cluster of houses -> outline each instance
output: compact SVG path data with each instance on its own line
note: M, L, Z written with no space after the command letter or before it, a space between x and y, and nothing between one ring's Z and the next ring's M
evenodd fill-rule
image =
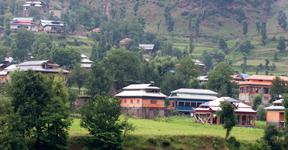
M11 20L10 24L10 28L13 32L14 31L21 29L25 29L30 31L39 32L55 33L58 34L64 33L64 23L60 21L54 20L44 20L46 19L40 20L35 20L34 18L30 17L29 16L29 11L32 9L36 9L43 13L45 13L49 11L49 5L42 1L32 0L27 1L22 5L23 7L23 16L21 17L16 17Z
M270 91L273 79L275 79L275 76L261 75L253 75L249 77L245 75L245 78L239 78L239 76L234 76L239 86L239 99L235 99L230 97L218 97L218 93L205 89L191 89L181 88L170 92L170 96L167 96L161 92L160 88L149 84L133 84L123 88L122 92L114 95L120 99L120 103L123 112L134 117L145 118L151 118L171 115L175 112L183 114L188 114L194 117L196 122L214 124L221 124L224 120L216 113L221 110L220 104L225 101L230 103L236 108L234 109L238 126L245 126L250 127L255 126L256 116L256 111L252 109L251 105L255 96L260 95L262 96L262 103L266 106L266 118L267 124L272 124L280 127L284 127L285 109L282 103L283 100L274 101L271 106L269 102L271 95ZM288 81L288 77L279 77L283 80Z

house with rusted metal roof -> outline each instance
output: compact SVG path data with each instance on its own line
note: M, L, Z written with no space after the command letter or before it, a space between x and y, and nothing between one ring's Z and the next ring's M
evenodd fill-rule
M196 122L202 123L217 124L223 124L225 120L218 115L218 112L221 111L221 103L224 102L230 102L234 107L234 112L236 116L236 121L239 127L240 126L255 126L256 116L256 111L251 108L250 106L245 104L240 101L233 98L227 97L222 97L202 104L197 108L196 108L194 113L192 114L195 118Z
M253 99L258 95L261 95L262 97L262 102L266 105L268 105L270 100L272 99L270 90L272 85L272 81L276 78L276 76L262 75L251 75L253 76L249 76L245 81L239 81L239 99L245 103L250 105L253 103ZM288 81L288 77L283 76L279 76L280 79L286 81Z
M120 104L123 112L129 115L140 118L151 118L165 116L167 112L166 105L166 98L167 96L162 93L161 92L159 87L153 86L150 84L132 84L128 86L123 88L123 91L115 95L117 97L120 99Z

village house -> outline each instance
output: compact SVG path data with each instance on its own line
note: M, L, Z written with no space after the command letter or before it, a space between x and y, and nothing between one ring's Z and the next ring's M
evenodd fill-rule
M171 92L170 97L169 95L168 99L170 102L171 103L175 103L174 106L175 104L176 111L186 114L190 114L192 112L203 103L217 99L218 97L217 98L218 93L215 92L210 90L204 89L190 89L182 88Z
M114 95L119 98L120 98L120 104L123 112L129 115L140 118L151 118L165 116L167 112L166 105L166 100L167 96L160 92L160 88L158 87L153 86L150 84L132 84L128 86L123 88L123 91L118 94Z
M56 33L61 34L59 33L64 33L64 23L60 22L62 21L46 20L42 20L41 19L40 24L38 28L39 31L50 33Z
M14 31L21 29L25 29L31 31L37 31L37 29L34 25L33 18L28 18L20 17L18 18L13 18L11 22L10 23L10 28L13 32Z
M272 106L267 107L265 108L266 110L266 121L267 125L274 125L278 127L283 128L285 124L285 109L282 103L283 101L283 99L279 99L281 100L277 100L272 103Z
M240 126L255 126L256 116L256 111L255 111L249 106L243 103L238 100L228 97L222 97L202 104L197 108L196 108L194 113L193 115L198 123L220 124L224 123L223 117L222 119L218 114L219 111L221 111L221 107L220 106L223 101L230 102L235 107L234 112L236 116L236 121L239 127Z
M43 13L48 11L48 6L45 2L41 1L31 0L33 1L27 1L22 5L23 7L23 14L24 16L28 16L29 14L29 10L32 8L37 9L41 12L43 12Z
M53 61L47 60L42 60L40 61L29 61L18 64L14 64L7 67L3 70L0 73L0 81L1 83L5 83L10 80L9 74L12 72L17 71L26 71L30 70L32 71L41 73L45 75L54 75L59 74L64 75L65 78L68 75L69 71L67 70L61 69L59 65L52 62Z
M81 54L81 60L80 64L81 68L90 69L91 69L93 62L94 61L89 60L87 56L83 54Z
M262 97L262 102L266 105L268 105L270 100L271 100L271 96L270 89L272 85L272 81L276 78L276 76L262 75L251 75L253 76L249 76L245 81L240 81L238 82L239 86L239 99L245 103L252 106L253 100L256 96L261 95ZM280 79L287 81L288 81L288 77L280 76Z
M153 44L139 44L139 49L142 49L144 53L149 54L151 54L155 52L154 49L155 51L154 47L155 49L155 45Z

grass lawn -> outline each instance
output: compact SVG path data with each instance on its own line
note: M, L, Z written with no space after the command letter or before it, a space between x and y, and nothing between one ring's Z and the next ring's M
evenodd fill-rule
M153 120L142 119L138 119L130 118L129 121L131 123L135 126L135 131L131 132L131 136L145 136L149 137L154 136L203 136L224 137L226 132L221 125L206 125L195 123L194 122L193 118L185 117L171 117L167 118L161 118ZM237 139L242 140L253 142L262 137L264 133L263 127L266 125L262 122L257 122L256 128L234 127L232 131L232 135L236 137ZM87 130L80 127L80 120L75 118L69 132L70 137L82 136L86 136L88 134Z

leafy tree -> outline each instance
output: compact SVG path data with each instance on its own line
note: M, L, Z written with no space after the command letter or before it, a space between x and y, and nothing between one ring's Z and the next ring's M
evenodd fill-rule
M171 71L175 70L176 58L174 57L167 56L163 57L159 57L159 56L151 60L152 67L155 68L157 72L161 78L164 77L165 74Z
M178 75L174 73L170 72L169 72L165 74L161 83L161 90L166 94L170 94L171 91L176 89L185 87L185 84L182 78Z
M35 36L35 40L32 46L32 53L33 57L35 57L37 59L46 59L50 57L53 45L52 43L53 41L51 37L47 34L40 34Z
M252 49L254 49L254 47L248 39L247 41L245 41L239 45L240 46L236 49L245 55L249 54Z
M165 13L164 14L167 26L167 30L168 32L172 32L174 29L174 25L175 23L172 16L170 10L171 12L171 8L170 7L166 7L165 9Z
M262 22L261 29L260 34L261 32L261 40L264 45L266 44L266 41L268 37L267 38L267 33L266 22Z
M221 49L226 55L229 51L229 49L227 45L225 40L224 39L220 39L219 42L219 49Z
M15 38L15 42L14 46L13 57L21 61L25 61L24 60L27 56L28 53L31 52L33 43L34 41L34 33L31 32L26 30L18 30L16 33Z
M109 91L110 92L113 79L111 77L108 73L107 70L103 64L104 63L95 62L92 66L92 70L88 79L87 87L89 92L92 96L101 95L108 95Z
M234 107L232 103L224 101L226 102L222 102L220 108L221 106L221 111L219 112L220 116L224 121L223 127L226 129L226 134L225 139L227 140L230 135L230 133L232 129L236 124L236 121L234 113Z
M198 66L196 66L194 60L190 57L186 57L182 58L179 62L179 63L176 68L176 73L178 73L182 78L187 86L189 86L191 82L197 78L200 74L200 70Z
M288 137L288 96L286 93L283 97L283 102L282 102L285 109L285 124L284 139L285 137L284 142L284 147L287 147Z
M243 30L243 35L245 35L246 36L248 32L248 22L246 20L242 22Z
M266 113L265 106L261 104L262 105L259 105L256 111L257 111L256 115L258 119L258 120L265 121L266 119Z
M118 99L110 97L104 96L97 96L92 100L82 109L81 114L81 126L88 129L88 130L93 137L93 142L92 146L95 148L103 150L108 149L121 149L121 145L122 141L121 135L123 127L123 123L120 121L121 109Z
M285 52L287 46L286 45L286 41L284 37L280 37L277 48L281 53Z
M69 116L68 109L65 105L67 100L67 92L64 84L64 80L59 78L54 78L53 80L49 80L40 74L34 73L30 71L25 72L17 72L13 74L9 89L9 95L12 100L13 112L9 119L14 121L10 123L11 127L10 132L13 133L18 133L23 137L27 138L33 142L33 146L36 149L67 149L67 141L68 135L67 130L70 123L68 119Z
M208 70L212 69L213 67L213 59L210 54L206 51L204 51L202 55L202 62L204 63Z
M116 81L116 89L119 89L125 86L125 82L129 81L133 81L138 80L139 76L140 69L141 69L140 65L140 61L138 57L132 52L128 51L124 49L114 49L110 50L105 58L104 63L104 65L107 69L112 78Z
M281 147L280 137L280 133L275 126L269 125L271 126L268 126L265 130L264 136L263 138L265 142L269 146L271 150L279 150L283 149Z
M231 76L233 73L233 71L231 67L226 63L221 63L217 65L215 69L211 71L208 75L208 88L212 90L216 91L222 96L228 96L233 97L234 95L233 87L234 87L233 83L231 81L232 77Z
M52 56L51 56L53 61L61 66L64 66L70 68L68 67L73 67L76 63L80 62L81 56L80 58L80 54L73 49L69 48L59 48L57 49L52 52Z
M8 51L8 48L0 46L0 62L2 62L6 56Z
M278 18L277 16L278 24L284 31L287 29L287 18L285 13L281 10L281 11L278 12Z
M272 100L275 100L279 99L282 94L287 92L288 88L287 87L287 82L283 80L282 81L280 77L275 77L277 78L273 79L272 84L270 91L272 96Z
M257 32L260 33L261 33L261 23L258 19L255 23Z
M78 88L78 92L80 95L81 89L85 84L86 83L88 74L87 71L78 64L79 65L76 65L69 76L69 78L68 78L70 83L75 84L76 84Z
M253 104L252 108L255 110L257 110L258 106L262 104L262 96L261 95L257 95L253 100Z
M200 30L201 20L201 16L199 15L197 15L195 22L195 32L197 36L200 34Z

